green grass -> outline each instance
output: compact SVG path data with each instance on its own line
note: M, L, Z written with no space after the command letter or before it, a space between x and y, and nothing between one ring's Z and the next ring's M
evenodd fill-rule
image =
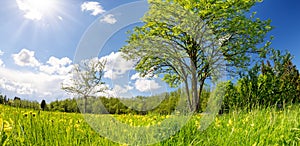
M300 105L288 107L282 111L270 108L261 110L254 110L250 113L240 112L234 112L215 118L211 125L204 131L199 131L201 115L194 115L191 120L178 132L169 138L154 145L230 145L248 145L252 146L257 145L300 145ZM64 146L73 145L120 145L117 143L113 142L106 138L101 136L90 127L81 114L71 114L67 113L34 111L9 107L0 105L0 144L9 145L34 145L38 146L47 145L51 146L56 145ZM136 126L149 126L159 124L165 119L173 117L171 116L147 115L146 116L130 115L114 115L118 120L129 125ZM98 115L104 119L108 115ZM127 131L129 136L135 134ZM122 134L119 130L115 132ZM135 144L140 145L137 141Z

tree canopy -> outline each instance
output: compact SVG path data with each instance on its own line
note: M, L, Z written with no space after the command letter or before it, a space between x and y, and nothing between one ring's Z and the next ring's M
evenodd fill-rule
M270 42L265 40L266 35L272 28L269 20L264 21L256 18L254 14L248 16L250 8L260 1L256 0L201 0L197 1L191 0L169 0L165 1L157 0L149 0L150 8L142 19L144 25L140 27L136 27L128 39L128 44L121 49L127 59L134 59L139 60L135 67L140 72L142 76L159 74L163 74L164 80L172 86L176 87L182 83L184 84L187 94L188 105L192 111L198 111L200 108L200 96L202 92L205 81L209 78L219 78L223 69L232 73L237 73L248 67L254 56L263 57L267 54Z

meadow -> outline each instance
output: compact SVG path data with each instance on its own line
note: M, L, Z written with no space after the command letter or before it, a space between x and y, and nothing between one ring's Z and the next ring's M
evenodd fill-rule
M300 105L288 106L283 110L272 108L253 110L250 112L242 112L232 111L228 114L218 115L206 130L202 131L198 130L201 126L199 122L202 116L198 114L193 116L179 132L169 138L153 145L242 145L248 145L252 146L267 145L300 145ZM11 107L0 105L0 145L33 145L40 146L45 145L50 146L57 145L61 146L78 145L87 145L91 146L102 145L128 145L125 143L116 143L100 135L91 128L89 124L85 122L84 118L81 114L57 112L40 111ZM143 126L159 124L162 120L172 117L169 115L131 115L112 115L117 119L122 122L131 126ZM104 118L109 115L98 115ZM135 145L139 145L142 143L136 142ZM128 130L127 134L132 134Z

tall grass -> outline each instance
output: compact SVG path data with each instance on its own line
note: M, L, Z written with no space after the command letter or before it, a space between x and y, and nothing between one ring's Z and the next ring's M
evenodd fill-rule
M248 112L242 112L233 111L228 114L216 117L210 126L204 131L199 131L201 116L196 114L179 132L169 138L154 145L230 145L249 145L253 146L260 145L300 145L300 105L295 106L289 106L282 110L278 110L274 108L259 109ZM75 145L118 145L120 144L113 142L106 138L101 136L87 124L81 114L71 114L56 112L52 112L32 111L24 109L7 107L0 105L0 144L5 145L36 145L38 146L47 145L51 146L56 145L64 146ZM148 115L144 116L132 115L115 115L116 119L131 126L145 126L158 124L170 116ZM106 115L100 115L105 118Z
M190 124L183 128L179 133L172 137L173 140L168 140L163 142L159 144L167 145L175 143L197 145L249 145L253 146L260 145L264 146L267 145L300 145L300 110L299 106L288 106L286 110L277 110L273 108L262 109L258 110L254 110L250 112L238 112L234 111L227 115L221 116L216 117L213 124L211 124L209 128L202 132L193 129L193 122L190 122Z

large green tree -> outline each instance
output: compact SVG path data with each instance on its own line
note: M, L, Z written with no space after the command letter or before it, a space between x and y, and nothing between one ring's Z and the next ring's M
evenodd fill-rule
M227 70L232 73L236 73L247 67L255 53L257 57L264 57L271 42L264 40L266 33L272 29L269 20L265 21L255 18L255 13L248 16L250 8L260 1L258 0L169 0L165 1L161 0L149 0L150 8L142 19L144 25L140 27L136 27L128 39L128 44L121 49L127 59L137 59L136 70L140 72L142 76L160 74L164 75L164 80L172 86L177 86L183 83L187 94L187 101L191 111L197 111L201 109L200 104L200 95L202 94L203 86L208 78L219 79L221 71Z

